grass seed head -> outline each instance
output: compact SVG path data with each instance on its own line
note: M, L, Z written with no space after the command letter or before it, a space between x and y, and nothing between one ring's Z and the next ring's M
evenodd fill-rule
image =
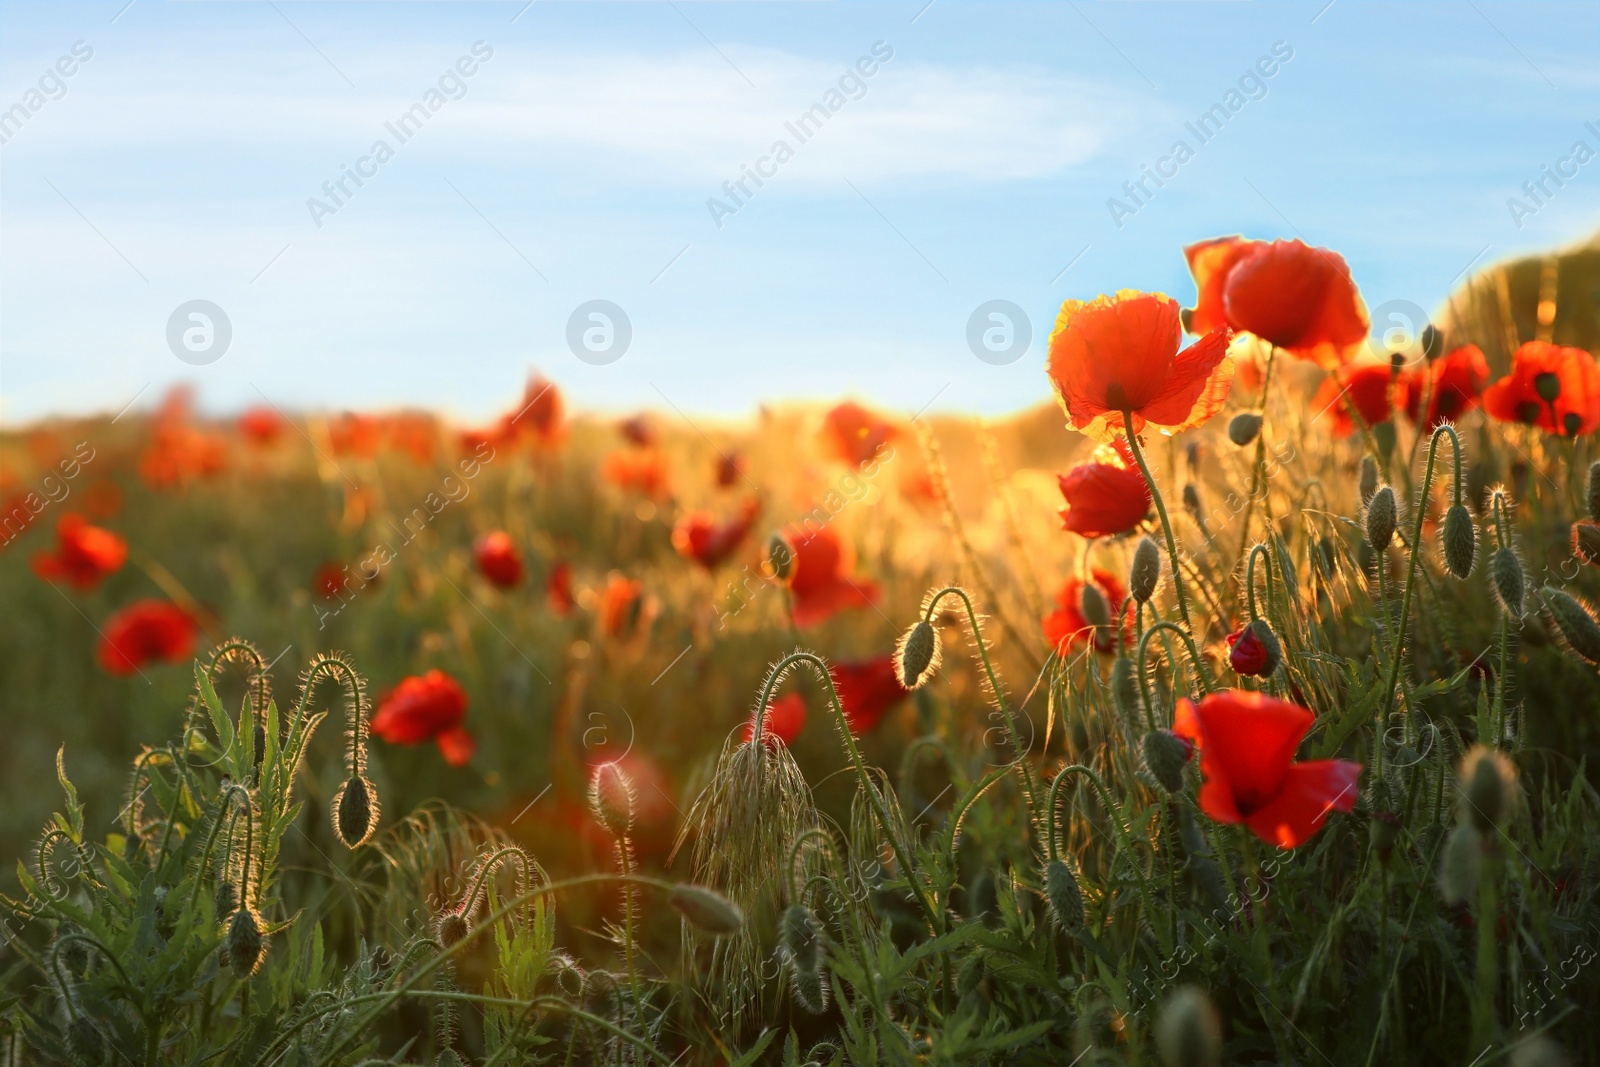
M673 887L670 896L671 904L696 928L719 936L736 934L742 927L745 920L739 908L719 893L701 886L679 883Z
M1196 986L1186 986L1173 993L1164 1006L1157 1030L1157 1043L1165 1067L1216 1067L1220 1062L1222 1036L1220 1020L1208 996Z
M1147 536L1141 538L1135 547L1129 574L1129 592L1140 603L1149 603L1158 588L1161 574L1161 551L1154 540Z
M1227 428L1228 438L1237 446L1244 447L1254 442L1261 429L1263 418L1259 412L1241 412L1231 419Z
M1447 569L1457 579L1464 580L1470 575L1474 561L1476 542L1476 529L1469 510L1463 504L1454 504L1447 511L1442 529L1442 546Z
M1547 611L1568 648L1592 664L1600 664L1600 622L1596 621L1594 613L1585 603L1562 590L1547 585L1542 592Z
M897 646L894 663L897 678L902 686L908 689L917 689L937 673L941 659L941 644L936 629L923 618L905 632Z
M1375 552L1381 553L1387 549L1392 542L1398 518L1398 502L1392 486L1383 485L1376 490L1367 504L1365 523L1366 539Z

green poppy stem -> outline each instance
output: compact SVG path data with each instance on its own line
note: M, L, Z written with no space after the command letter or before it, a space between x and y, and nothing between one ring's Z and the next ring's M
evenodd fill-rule
M1180 615L1186 629L1193 632L1174 533L1162 495L1150 471L1137 440L1137 435L1131 430L1133 417L1131 410L1125 410L1123 414L1125 435L1131 452L1149 488L1161 522L1168 550L1175 593Z

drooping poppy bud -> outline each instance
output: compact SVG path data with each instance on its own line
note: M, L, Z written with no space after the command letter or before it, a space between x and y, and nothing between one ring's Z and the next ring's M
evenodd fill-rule
M1229 659L1230 665L1235 672L1245 676L1264 677L1271 675L1281 662L1281 647L1275 634L1264 619L1257 618L1235 633L1228 636L1230 648Z
M791 573L794 556L793 548L787 539L780 533L773 533L768 542L768 560L775 578L781 581L787 580Z
M937 672L941 657L940 641L936 630L927 620L920 620L904 634L896 650L895 663L896 674L901 686L907 689L917 689Z
M1129 574L1129 590L1134 599L1140 603L1148 603L1155 594L1161 576L1161 563L1160 550L1154 540L1147 536L1140 539L1135 548L1133 559Z
M1045 873L1045 895L1056 922L1068 933L1075 933L1083 928L1085 920L1082 892L1069 864L1059 859L1047 862Z
M1570 649L1589 662L1600 665L1600 625L1591 609L1581 601L1562 590L1547 585L1542 591L1547 610L1556 627Z
M435 926L437 939L447 950L459 943L470 933L471 927L465 915L455 909L445 912L438 917Z
M1372 426L1372 436L1378 452L1386 465L1392 456L1397 442L1397 432L1393 422L1386 420Z
M737 932L743 926L744 918L739 908L719 893L701 886L681 883L673 887L670 894L670 902L692 925L704 931L717 935L729 935Z
M1580 521L1574 523L1571 531L1572 549L1575 556L1585 564L1600 565L1600 524L1592 521Z
M1463 504L1454 504L1447 511L1442 530L1442 546L1447 569L1456 578L1464 580L1470 575L1475 555L1476 531L1470 512Z
M1150 774L1163 789L1171 795L1181 792L1184 785L1184 771L1194 752L1193 744L1168 730L1158 729L1145 734L1142 744L1143 761Z
M370 783L364 776L356 775L349 779L334 800L334 827L337 835L348 848L354 849L366 841L376 826L375 793Z
M1368 503L1365 524L1367 540L1374 550L1380 553L1386 550L1392 542L1398 516L1398 506L1393 487L1385 485L1378 488Z
M259 925L250 908L240 908L230 921L225 941L225 947L229 962L236 976L242 978L247 977L254 972L263 955L264 942Z
M1236 446L1245 447L1252 443L1260 432L1263 420L1262 414L1256 412L1241 412L1231 419L1227 428L1228 437Z

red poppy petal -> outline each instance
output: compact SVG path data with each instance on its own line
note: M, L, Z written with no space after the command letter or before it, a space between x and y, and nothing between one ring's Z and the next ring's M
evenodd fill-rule
M1233 362L1227 355L1230 333L1226 326L1209 332L1197 342L1177 354L1172 363L1165 388L1161 394L1143 407L1139 414L1151 423L1176 431L1200 425L1219 412L1227 399L1234 374Z
M1230 324L1236 329L1247 331L1295 355L1331 369L1348 361L1365 341L1371 325L1344 258L1329 250L1310 247L1298 240L1271 242L1238 262L1228 274L1223 300Z
M793 604L794 623L798 627L807 627L824 621L840 611L870 606L877 601L879 594L878 586L870 580L841 578L824 586L806 589L803 595L796 589Z
M1201 767L1206 780L1226 782L1233 804L1241 812L1252 811L1268 802L1278 793L1298 745L1315 720L1313 714L1300 706L1252 691L1234 690L1207 695L1195 709L1199 725L1197 741L1202 755Z
M1278 794L1267 804L1245 818L1247 825L1264 841L1282 848L1296 848L1320 829L1328 813L1333 810L1351 812L1357 796L1357 785L1362 768L1360 763L1344 760L1318 760L1291 765Z
M463 727L457 726L439 733L436 738L439 749L447 763L453 766L463 766L470 762L476 750L476 742L472 735Z
M1238 236L1229 236L1206 241L1185 247L1184 252L1197 287L1197 300L1190 317L1189 332L1199 335L1229 325L1222 298L1229 273L1240 260L1264 246L1262 242L1250 241Z

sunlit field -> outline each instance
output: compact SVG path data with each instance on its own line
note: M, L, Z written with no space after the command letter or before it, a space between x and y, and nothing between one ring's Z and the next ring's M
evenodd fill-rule
M1003 421L781 403L740 424L649 411L619 422L570 409L558 381L507 382L505 415L487 426L450 425L424 411L290 413L266 405L222 421L200 417L182 392L124 416L39 423L4 436L3 792L5 1063L274 1064L1595 1063L1600 866L1589 759L1597 753L1600 374L1589 309L1565 310L1562 294L1593 283L1593 251L1484 270L1419 334L1382 347L1343 259L1330 249L1228 238L1187 247L1195 290L1178 298L1128 291L1062 306L1039 382L1057 401Z

